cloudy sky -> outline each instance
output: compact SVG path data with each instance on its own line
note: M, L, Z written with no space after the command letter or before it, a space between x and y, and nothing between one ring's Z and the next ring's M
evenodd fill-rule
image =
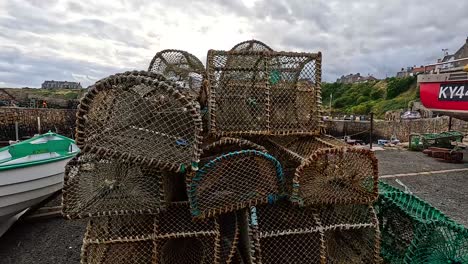
M454 53L464 42L468 34L468 1L458 0L431 1L427 0L350 1L346 0L194 0L190 1L172 0L0 0L0 87L39 87L44 80L61 80L78 81L87 86L108 75L132 69L147 69L153 55L159 50L171 48L189 51L205 62L208 49L229 49L238 42L250 39L259 39L277 50L308 51L322 51L324 80L331 81L344 74L355 72L374 75L381 78L394 75L401 67L431 63L441 56L443 47Z

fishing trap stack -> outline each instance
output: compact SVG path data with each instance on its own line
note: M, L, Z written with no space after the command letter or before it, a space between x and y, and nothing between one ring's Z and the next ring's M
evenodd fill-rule
M81 263L356 263L380 263L380 231L373 204L377 197L377 161L370 151L350 148L342 142L324 135L321 117L321 53L275 51L259 40L243 41L227 51L209 50L206 67L192 54L178 50L163 50L155 55L147 71L135 71L112 75L94 84L81 101L77 115L76 141L82 152L67 164L63 197L63 215L71 219L89 218L82 249Z

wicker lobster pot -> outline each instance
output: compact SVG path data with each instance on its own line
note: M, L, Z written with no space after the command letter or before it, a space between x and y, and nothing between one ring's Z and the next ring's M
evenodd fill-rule
M302 205L341 204L350 204L354 203L367 204L374 202L378 194L378 175L377 160L371 151L350 148L343 142L330 137L322 136L318 137L310 136L279 136L262 138L257 142L266 147L271 155L279 159L284 168L285 174L285 190L291 196L291 200Z
M167 211L158 214L155 227L155 240L156 260L154 263L219 263L221 256L221 245L220 243L221 239L219 223L214 220L207 220L194 222L191 217L188 203L179 203L169 207Z
M230 50L233 51L273 51L273 49L271 48L266 44L260 41L256 40L246 40L248 41L244 41L237 44Z
M267 151L264 147L260 145L245 139L236 138L228 137L224 137L209 144L208 144L202 148L202 152L200 156L200 161L199 166L202 167L211 160L228 153L237 151L246 150L255 150L267 153Z
M248 217L249 228L247 232L248 236L243 233L243 244L245 244L244 258L246 263L325 263L325 257L326 253L324 233L322 229L315 209L310 207L306 208L295 207L284 201L271 205L263 205L251 208Z
M157 167L164 170L180 171L198 162L200 149L202 125L198 103L180 93L175 83L167 81L162 75L145 72L128 72L121 74L113 75L98 82L90 88L88 92L81 101L77 115L76 141L78 146L85 152L96 153L102 157L115 158L126 161Z
M181 263L193 264L232 263L238 256L237 248L239 239L239 228L236 215L226 215L222 218L205 220L193 222L190 213L188 203L172 203L167 210L154 215L127 215L93 218L89 221L82 249L82 263L146 263L163 264L172 263L176 264Z
M369 205L359 205L331 205L318 207L318 216L324 231L326 250L326 263L381 263L380 250L380 232L377 217L373 207Z
M155 219L153 215L140 215L136 217L133 215L122 215L118 216L91 218L88 224L82 246L81 259L81 264L102 264L106 263L119 264L130 263L141 264L152 263L155 258L154 243L154 223Z
M283 177L282 168L279 162L274 158L268 154L257 150L240 150L242 151L231 152L217 157L209 162L199 169L191 180L188 189L188 194L191 206L193 216L197 218L212 217L221 214L234 211L254 205L263 203L274 202L283 192Z
M331 148L317 150L308 158L303 161L296 169L293 181L291 200L301 205L342 204L372 204L378 197L378 162L374 155L370 150L351 148Z
M154 167L146 166L109 158L102 158L94 154L81 152L76 156L66 165L64 181L62 214L68 218L78 218L102 216L117 215L142 214L154 214L165 208L167 200L165 190L168 189L163 187L163 172Z
M274 135L297 134L319 134L321 124L320 115L321 98L320 94L321 72L321 53L307 53L277 52L269 50L236 49L229 51L209 50L207 61L207 70L209 85L209 100L208 104L210 117L210 132L215 135Z
M248 216L249 229L241 232L244 262L249 263L361 263L378 263L382 260L379 255L380 249L380 235L377 218L371 205L348 205L317 207L298 207L292 206L285 200L272 205L264 205L252 207Z
M199 101L202 106L204 106L207 98L205 80L206 82L206 73L205 68L201 61L194 55L182 50L167 49L159 52L154 56L149 66L148 71L151 72L158 73L164 76L169 80L174 81L179 87L179 91L185 95Z

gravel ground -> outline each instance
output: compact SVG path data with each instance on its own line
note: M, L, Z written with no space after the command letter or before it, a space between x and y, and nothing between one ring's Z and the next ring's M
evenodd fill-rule
M26 264L33 263L40 264L59 263L79 263L81 246L87 220L65 220L61 218L54 218L41 221L18 221L0 240L0 264ZM460 223L468 227L468 171L462 172L452 172L441 174L410 176L399 177L397 178L415 194L426 200ZM380 174L385 175L418 172L468 168L468 163L460 164L453 164L437 161L420 153L397 150L376 151L377 158L379 158ZM392 177L384 180L397 187L402 188ZM58 203L60 199L56 199L49 204L54 205Z
M444 213L458 222L468 227L468 171L457 171L428 175L404 176L393 178L386 178L381 180L401 189L405 188L394 180L397 179L401 182L415 195L425 200ZM465 150L464 157L464 163L454 164L441 161L428 157L420 152L413 152L402 150L386 150L384 151L377 151L376 154L379 160L379 169L380 175L402 174L407 173L435 171L458 169L468 169L468 154Z
M28 264L32 263L45 264L79 263L80 259L80 251L83 237L87 222L86 220L66 220L60 217L34 221L30 220L20 220L6 233L0 239L0 264ZM44 206L56 206L61 204L61 195L57 195L55 198L47 202Z

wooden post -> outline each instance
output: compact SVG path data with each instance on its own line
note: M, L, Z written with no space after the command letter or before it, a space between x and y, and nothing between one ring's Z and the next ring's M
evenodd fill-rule
M18 141L19 141L19 132L18 121L15 121L15 140Z
M370 150L372 150L373 136L372 138L373 130L374 114L372 111L370 114L370 136L369 134L370 142Z
M38 130L38 134L41 134L41 121L39 115L37 118Z
M452 129L452 116L450 116L449 119L448 130L451 131Z
M412 133L412 119L409 119L408 122L409 138ZM410 141L410 138L409 139Z

